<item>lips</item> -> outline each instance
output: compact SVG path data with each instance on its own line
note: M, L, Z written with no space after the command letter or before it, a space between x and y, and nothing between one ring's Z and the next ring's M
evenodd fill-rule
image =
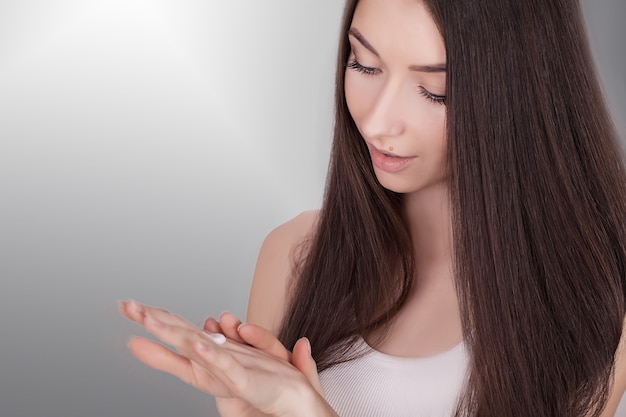
M368 146L374 167L386 172L393 173L398 172L408 167L417 157L407 157L399 156L390 152L382 151L373 146L368 144Z

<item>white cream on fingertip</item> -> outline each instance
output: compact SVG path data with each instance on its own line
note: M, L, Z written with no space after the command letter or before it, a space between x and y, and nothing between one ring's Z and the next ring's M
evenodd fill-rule
M224 344L226 342L226 338L223 334L219 333L212 333L205 331L203 333L208 339L217 344L220 345Z

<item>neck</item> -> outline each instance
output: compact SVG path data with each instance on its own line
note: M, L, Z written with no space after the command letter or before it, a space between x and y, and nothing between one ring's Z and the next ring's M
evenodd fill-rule
M404 195L404 213L407 219L414 248L416 264L419 270L444 263L448 266L452 265L453 250L450 202L447 183L443 182L417 192Z

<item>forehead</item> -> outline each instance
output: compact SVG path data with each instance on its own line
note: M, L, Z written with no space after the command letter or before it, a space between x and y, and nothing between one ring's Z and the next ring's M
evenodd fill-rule
M419 64L445 63L446 54L443 39L430 13L421 0L360 0L356 7L351 27L357 29L375 48L383 60L404 61L409 65Z

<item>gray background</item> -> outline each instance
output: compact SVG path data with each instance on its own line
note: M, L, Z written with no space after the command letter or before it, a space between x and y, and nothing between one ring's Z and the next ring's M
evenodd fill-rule
M147 368L132 357L125 346L131 333L146 334L117 314L117 299L134 298L174 310L199 323L207 316L229 310L243 317L256 254L266 233L297 213L320 205L331 137L334 58L342 2L329 0L218 1L214 0L0 0L0 417L171 416L216 416L212 399L171 377ZM616 121L624 138L626 109L625 0L589 0L586 5L594 49Z

